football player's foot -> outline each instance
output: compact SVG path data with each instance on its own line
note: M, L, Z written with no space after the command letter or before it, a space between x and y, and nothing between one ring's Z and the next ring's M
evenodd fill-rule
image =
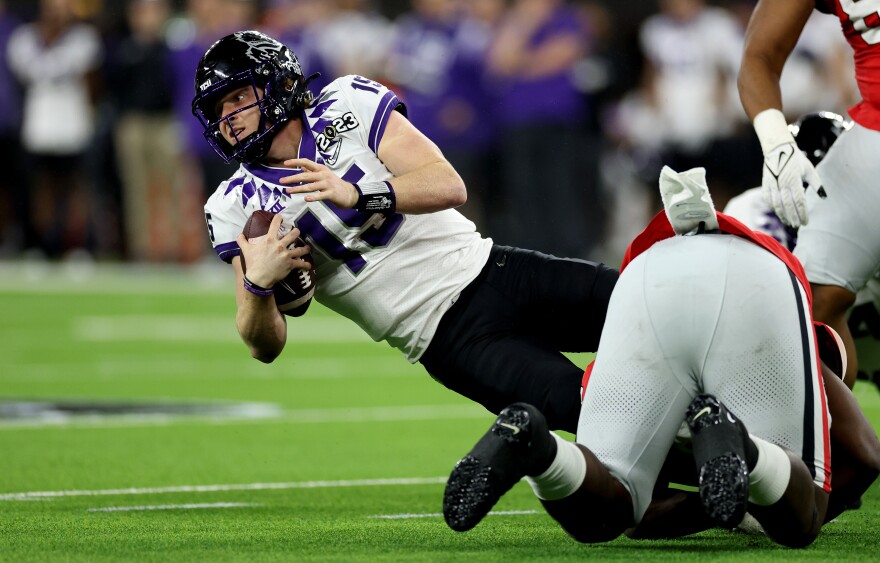
M717 398L708 394L701 394L694 399L687 410L686 419L692 435L694 454L699 475L700 497L706 513L724 527L732 528L741 522L746 512L749 493L749 468L754 467L758 455L745 427Z
M661 171L659 183L661 195L667 217L674 231L681 235L689 233L717 230L719 226L715 209L706 182L704 168L696 168L679 173L665 165Z
M502 496L526 475L537 475L545 471L551 464L556 453L556 443L549 431L545 418L537 408L524 403L516 403L503 409L494 423L468 454L456 464L447 482L443 502L443 513L446 522L452 530L463 532L471 529L483 519Z

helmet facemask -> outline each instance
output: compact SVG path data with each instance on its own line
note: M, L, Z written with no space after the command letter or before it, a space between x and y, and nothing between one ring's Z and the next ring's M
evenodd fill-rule
M235 33L218 41L203 56L196 74L196 94L192 104L192 112L202 123L206 140L224 161L237 160L246 163L256 162L266 155L277 132L284 123L298 116L300 111L311 103L312 97L306 86L316 75L304 78L298 61L293 53L281 43L259 32L245 31ZM230 117L256 107L261 111L257 129L244 137L239 138L230 127L235 142L229 143L221 134L221 125L225 122L231 126ZM243 86L252 88L256 102L224 116L218 115L218 102L228 93Z
M284 86L274 85L272 80L267 81L263 73L269 72L261 67L241 72L207 89L193 104L193 111L205 127L204 136L213 149L228 163L233 159L248 163L254 162L266 155L277 128L293 117L291 108L285 108L282 101L277 98L274 91ZM256 102L237 109L224 116L218 116L215 107L224 94L243 86L252 88ZM230 119L234 116L255 107L260 110L260 119L257 129L241 139L236 135ZM221 133L221 126L224 121L229 125L229 129L236 142L231 145ZM296 88L294 83L286 87Z

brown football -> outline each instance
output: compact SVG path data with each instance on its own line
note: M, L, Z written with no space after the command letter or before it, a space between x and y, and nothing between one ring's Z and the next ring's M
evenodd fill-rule
M301 257L312 265L312 269L304 270L297 268L292 270L287 277L275 284L273 291L277 307L283 314L296 317L304 314L309 306L315 291L316 281L313 258L310 253ZM264 210L257 210L250 216L245 224L242 232L249 241L267 234L274 214ZM307 245L298 236L293 244L298 247ZM246 272L244 257L242 255L242 268ZM282 225L282 231L286 232L288 227Z

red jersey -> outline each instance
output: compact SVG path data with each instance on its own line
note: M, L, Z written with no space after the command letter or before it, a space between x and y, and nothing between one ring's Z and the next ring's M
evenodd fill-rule
M768 235L751 229L732 217L719 212L716 213L721 232L742 237L769 251L784 262L801 283L805 290L810 311L812 306L812 297L809 283L802 266L797 258L777 241ZM633 259L659 241L673 237L675 234L665 212L661 210L650 222L647 226L632 242L626 252L620 268L621 273Z
M830 7L840 20L843 32L854 52L855 74L862 101L848 110L853 120L864 127L874 130L880 130L880 0L817 0L817 8L825 12Z

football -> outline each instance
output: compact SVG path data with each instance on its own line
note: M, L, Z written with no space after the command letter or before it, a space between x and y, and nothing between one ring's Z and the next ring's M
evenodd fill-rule
M313 267L309 270L293 269L287 277L275 284L273 292L277 307L283 314L296 317L304 314L309 306L315 291L316 281L313 258L310 253L301 257ZM249 241L267 234L274 214L264 210L256 210L248 219L244 226L242 233ZM301 247L307 244L298 236L293 245ZM281 230L282 234L287 232L290 228L282 224ZM242 268L246 272L244 257L242 255Z

